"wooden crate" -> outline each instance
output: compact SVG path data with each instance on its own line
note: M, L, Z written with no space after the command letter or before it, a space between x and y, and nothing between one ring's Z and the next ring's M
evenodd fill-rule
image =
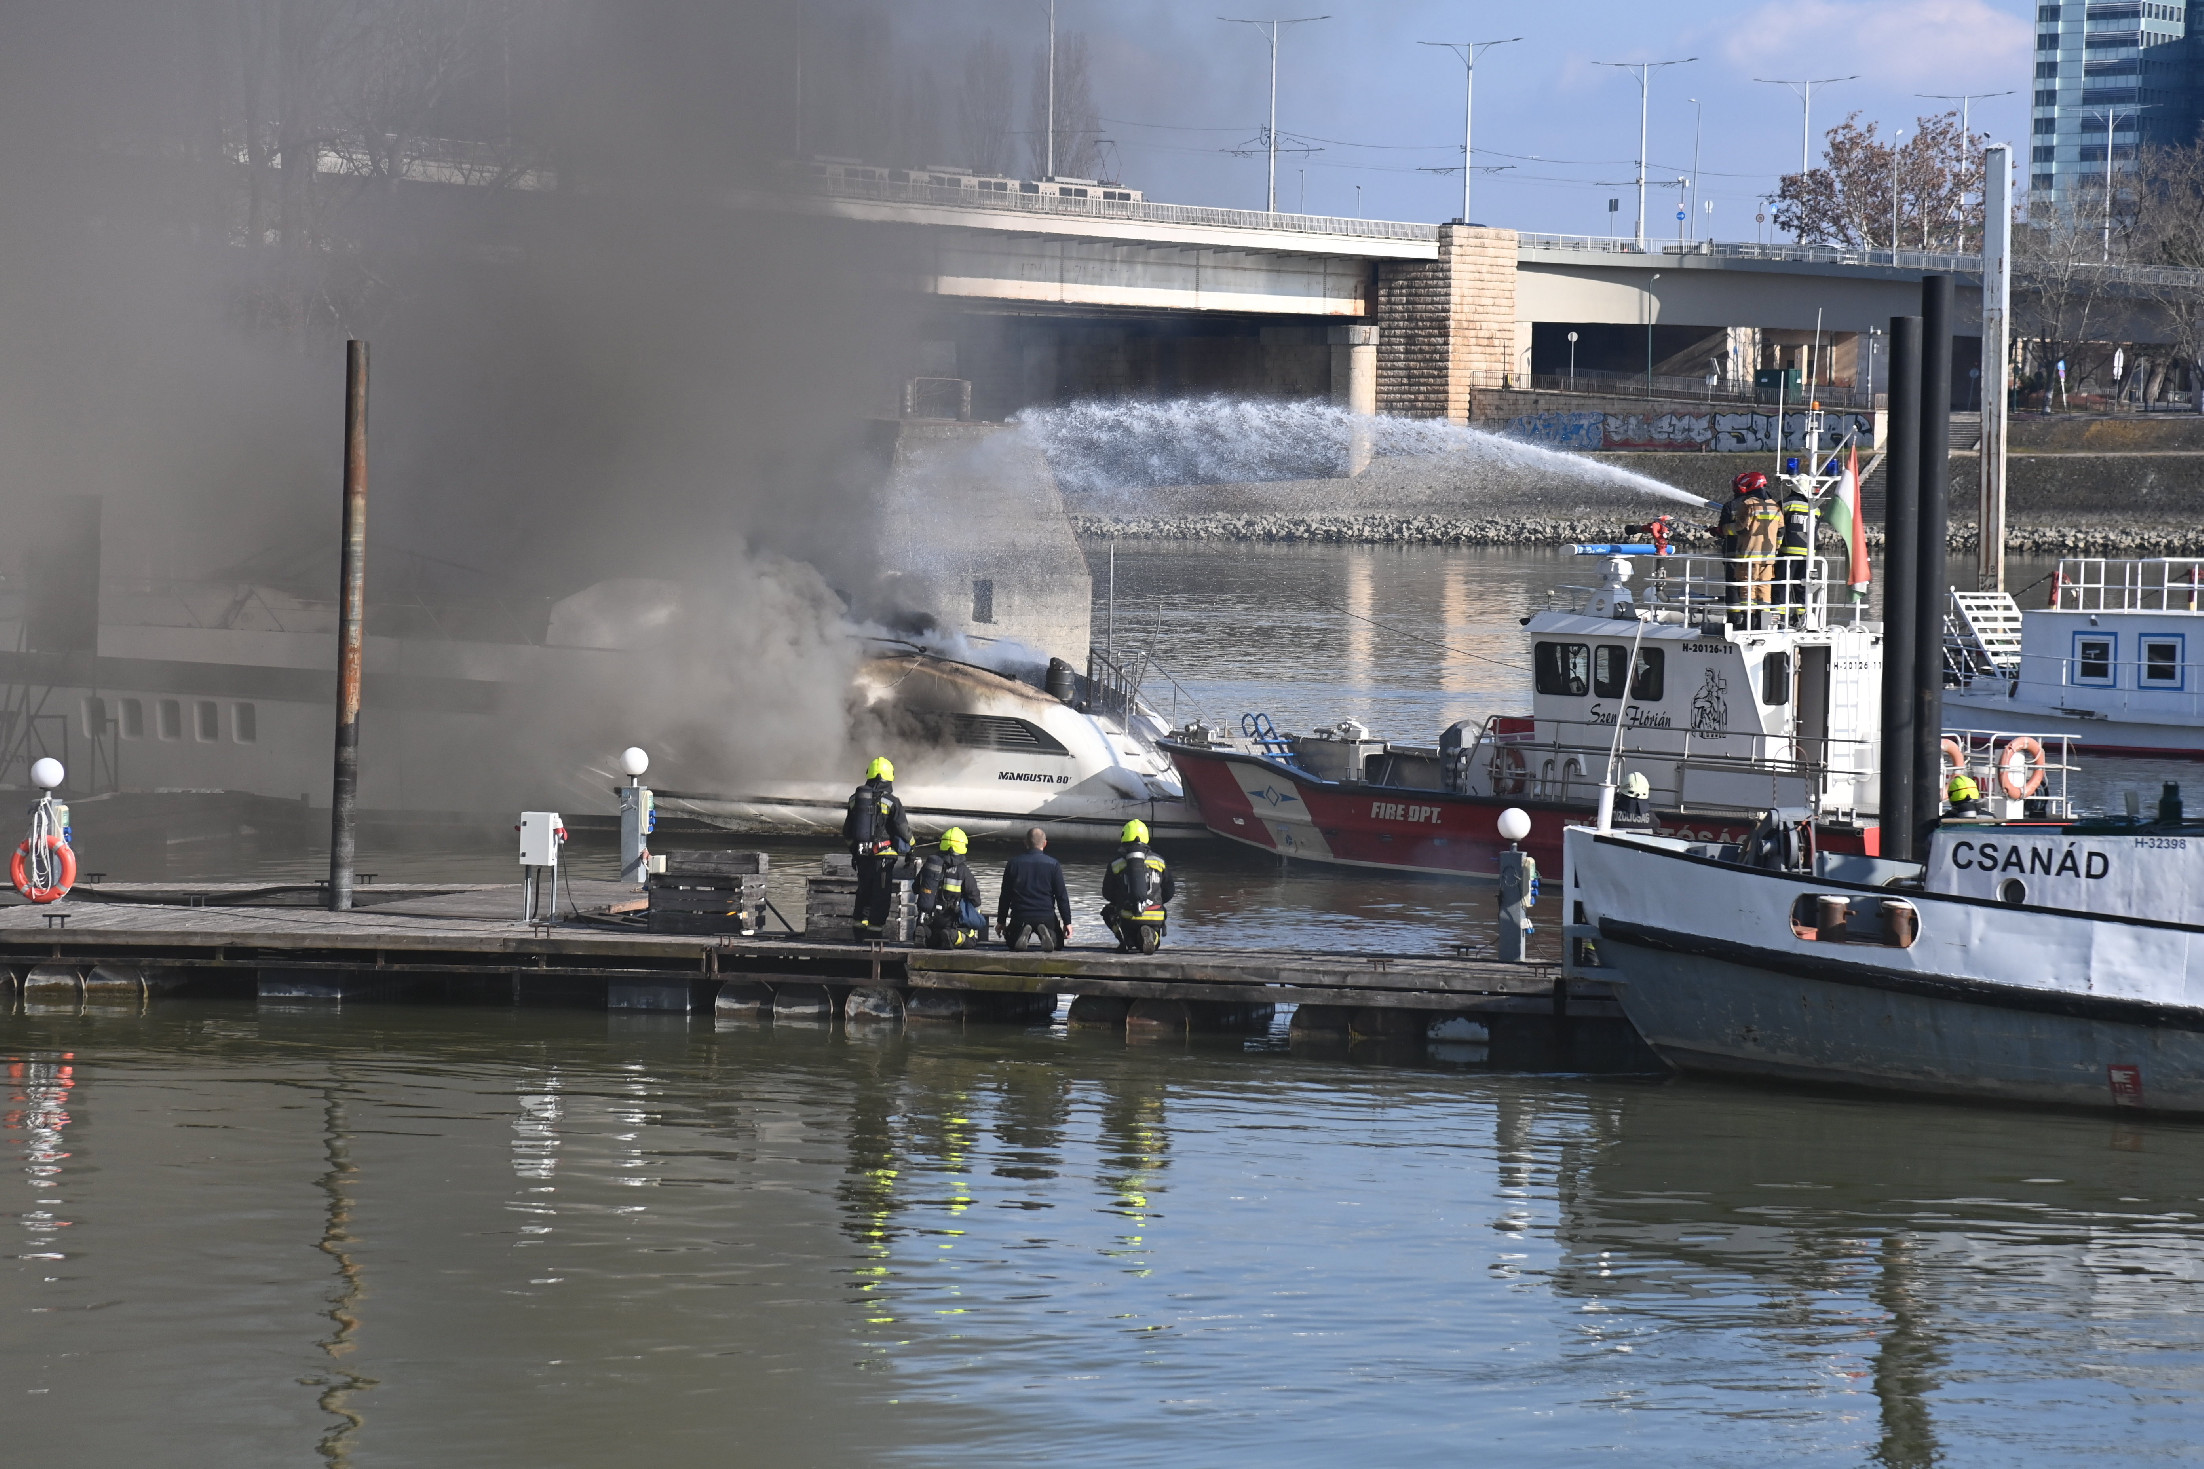
M690 850L665 852L665 873L656 875L670 878L755 876L762 878L770 872L770 855L766 853L710 850Z

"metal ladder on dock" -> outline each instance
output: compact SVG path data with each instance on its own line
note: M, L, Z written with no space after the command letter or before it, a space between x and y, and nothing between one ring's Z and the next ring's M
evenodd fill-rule
M1963 591L1955 589L1950 592L1951 610L1946 616L1944 641L1947 673L1956 676L1959 687L1966 687L1977 677L2009 677L2018 670L2021 661L2023 614L2010 594L1998 591Z

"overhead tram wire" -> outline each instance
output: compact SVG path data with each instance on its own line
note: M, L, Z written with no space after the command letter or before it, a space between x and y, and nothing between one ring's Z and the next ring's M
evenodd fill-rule
M1362 621L1387 632L1431 645L1458 656L1519 672L1529 671L1526 665L1460 649L1442 641L1389 625L1350 610L1339 604L1326 601L1321 604L1342 615Z

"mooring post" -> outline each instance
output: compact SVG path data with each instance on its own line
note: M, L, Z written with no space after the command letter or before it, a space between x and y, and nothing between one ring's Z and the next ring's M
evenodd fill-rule
M357 793L364 625L364 570L367 467L368 346L365 341L353 340L347 343L345 447L339 603L337 694L332 795L332 821L329 907L336 912L352 907L356 850Z
M1948 543L1949 426L1952 379L1952 277L1928 274L1922 281L1923 300L1920 386L1917 566L1915 586L1917 601L1914 667L1914 858L1926 859L1925 831L1941 816L1944 789L1941 702L1944 680L1944 628L1949 600Z
M1883 671L1879 801L1879 854L1897 860L1911 860L1915 843L1916 700L1913 661L1916 654L1918 496L1922 319L1914 315L1891 318L1885 477L1885 530L1882 638Z

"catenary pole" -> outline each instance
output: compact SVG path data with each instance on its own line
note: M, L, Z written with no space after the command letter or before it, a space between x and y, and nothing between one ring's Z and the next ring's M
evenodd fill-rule
M1460 223L1467 225L1471 222L1471 185L1474 173L1473 138L1473 85L1476 60L1486 50L1498 45L1514 43L1524 38L1517 37L1478 42L1418 42L1425 46L1443 47L1457 54L1465 63L1465 139Z
M1268 173L1266 211L1276 213L1277 111L1278 61L1281 27L1288 25L1309 23L1330 19L1329 14L1311 17L1258 19L1219 17L1228 23L1241 23L1267 29L1269 48L1269 121L1266 131Z
M1649 75L1651 69L1695 62L1697 57L1651 62L1599 62L1594 64L1636 71L1641 85L1641 120L1636 179L1637 205L1636 240L1642 250L1646 242L1647 210L1647 157L1649 138Z

